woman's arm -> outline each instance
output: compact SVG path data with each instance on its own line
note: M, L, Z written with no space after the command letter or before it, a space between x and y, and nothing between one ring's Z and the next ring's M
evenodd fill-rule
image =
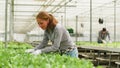
M110 41L110 35L108 31L107 32L108 38Z
M98 35L98 39L101 40L102 40L101 35L101 31L99 31Z
M59 29L55 29L54 40L54 42L52 46L43 48L44 49L41 49L42 52L46 52L55 51L59 50L60 44L62 38L63 32L63 30L58 28Z
M36 49L34 50L43 48L48 44L48 40L49 40L47 35L45 31L44 36L42 42L37 46L33 49Z

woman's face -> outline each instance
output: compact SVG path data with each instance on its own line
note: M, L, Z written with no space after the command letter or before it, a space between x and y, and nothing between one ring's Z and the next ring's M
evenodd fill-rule
M39 27L43 29L44 30L48 29L47 28L47 26L49 22L49 20L45 20L38 18L37 19L37 20Z

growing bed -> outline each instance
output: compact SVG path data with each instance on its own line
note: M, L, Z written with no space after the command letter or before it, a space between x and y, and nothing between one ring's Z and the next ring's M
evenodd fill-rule
M94 68L93 64L88 60L76 58L72 58L68 56L61 56L57 53L52 53L37 55L37 56L30 54L25 53L25 50L29 48L32 48L32 46L28 44L25 43L11 42L8 43L8 47L6 49L4 46L3 42L0 42L0 68Z
M120 59L120 44L119 46L120 43L118 42L111 43L105 44L100 44L93 42L94 43L84 42L77 42L78 46L78 49L81 49L79 51L80 53L82 48L82 54L79 54L85 57L86 58L90 59L97 60L99 66L100 61L104 62L108 62L108 64L107 64L109 68L113 68L112 67L111 63L114 63L115 65L115 63L120 61L119 57ZM97 54L100 53L105 53L108 55L101 54ZM86 56L87 54L87 58Z

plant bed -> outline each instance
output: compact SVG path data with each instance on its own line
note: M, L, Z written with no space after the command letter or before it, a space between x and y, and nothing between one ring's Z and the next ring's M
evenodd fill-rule
M88 60L76 58L74 58L67 56L64 55L62 56L57 53L50 53L37 55L33 55L31 54L25 53L25 50L29 48L34 48L32 47L31 46L31 45L24 43L10 42L7 47L8 48L4 48L4 44L3 46L4 42L3 44L0 44L1 48L0 46L0 68L92 68L94 67L92 63Z

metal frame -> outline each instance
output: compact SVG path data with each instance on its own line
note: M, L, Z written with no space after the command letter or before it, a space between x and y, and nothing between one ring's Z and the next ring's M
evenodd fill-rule
M10 36L10 41L14 41L13 40L14 35L13 37L14 29L14 11L13 13L14 9L14 0L11 0L10 7L10 24L9 25L10 31L9 38Z
M5 5L5 48L6 48L8 43L7 40L8 36L7 38L7 32L8 30L7 31L8 27L7 29L8 25L8 21L7 23L8 19L8 11L7 13L8 9L8 0L6 0Z
M76 16L76 29L75 40L77 43L78 39L78 16Z
M114 0L114 43L116 40L116 0Z
M90 42L92 42L92 0L90 0Z

